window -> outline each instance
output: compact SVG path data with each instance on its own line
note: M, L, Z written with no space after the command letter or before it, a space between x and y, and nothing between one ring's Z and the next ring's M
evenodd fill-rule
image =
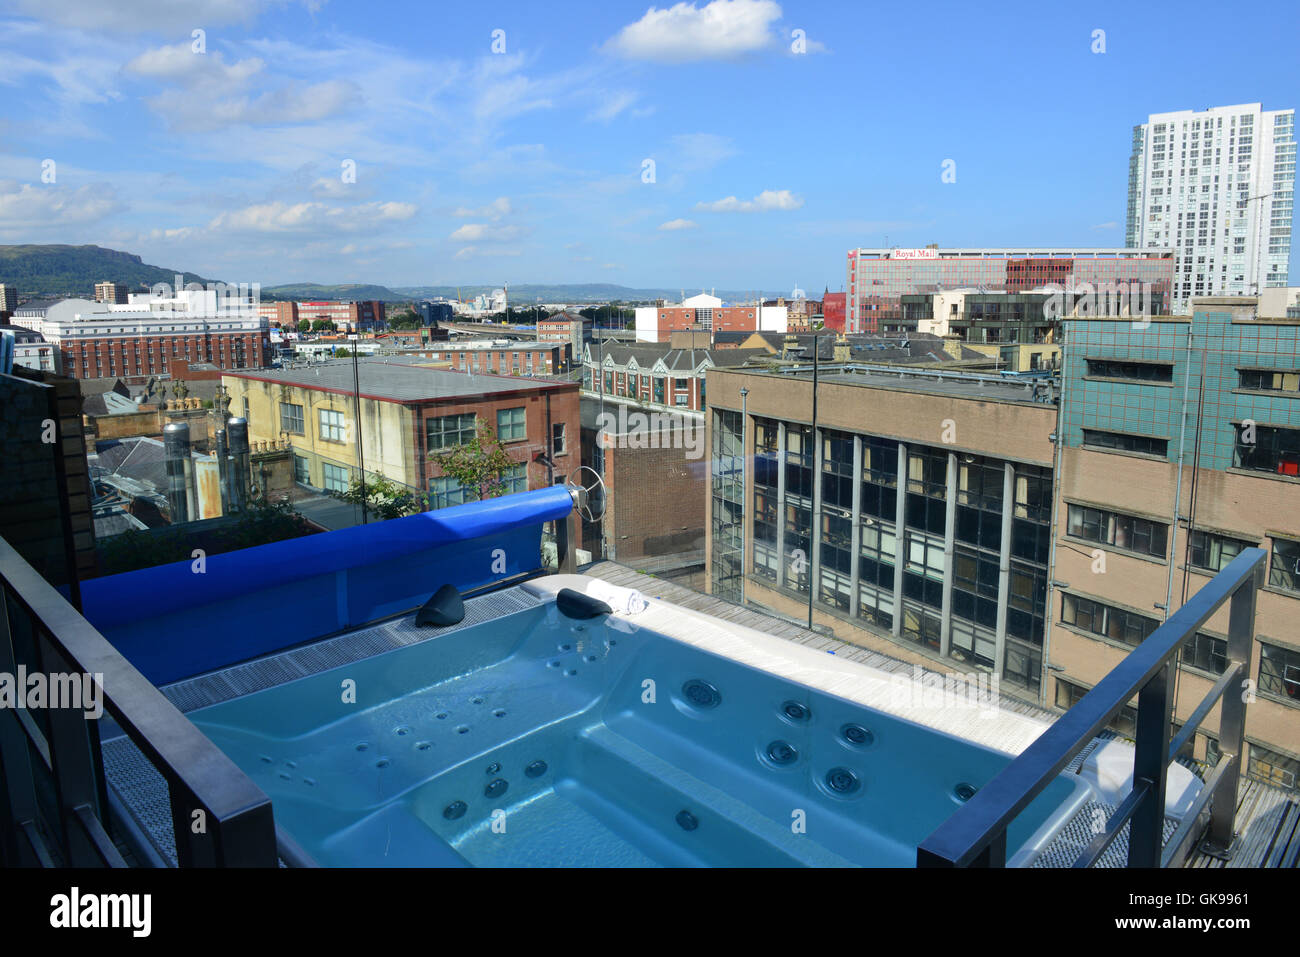
M1300 476L1300 430L1254 425L1248 427L1242 424L1234 424L1236 435L1234 461L1235 467L1292 476Z
M348 490L349 486L348 469L327 463L323 463L322 467L323 477L323 486L326 491L337 492L344 492Z
M1089 447L1116 450L1167 457L1168 440L1145 436L1089 429L1083 430L1083 444Z
M1056 683L1055 706L1063 710L1068 710L1085 697L1090 690L1058 677ZM1131 737L1135 734L1137 717L1137 708L1124 705L1108 726L1112 730Z
M470 413L426 419L426 450L431 451L451 448L467 444L474 437L476 425L476 414Z
M294 481L300 484L310 485L310 472L308 459L302 456L293 455L294 467Z
M1300 593L1300 542L1274 538L1269 579L1269 585Z
M1246 770L1248 775L1280 787L1294 790L1300 787L1300 761L1252 742L1249 746L1249 756Z
M1300 392L1300 372L1280 370L1257 370L1239 369L1240 382L1239 387L1243 389L1270 391Z
M1159 623L1156 619L1063 592L1061 621L1087 632L1134 646L1138 645L1158 627Z
M511 442L526 439L526 412L524 407L497 410L497 436L503 442Z
M454 477L439 477L429 479L430 507L436 509L472 501L477 497L474 489L462 486Z
M1106 359L1096 359L1088 358L1087 362L1087 375L1096 377L1126 379L1142 381L1172 382L1173 368L1172 364Z
M1258 684L1259 690L1300 702L1300 652L1269 644L1261 641L1261 655Z
M1189 549L1188 562L1191 567L1213 572L1218 572L1228 565L1243 549L1254 546L1255 542L1247 541L1204 531L1192 530L1189 535Z
M526 464L521 463L506 470L503 474L504 489L503 494L511 494L527 490L528 481Z
M552 455L558 455L565 454L566 448L566 423L557 423L552 425Z
M281 430L300 435L305 434L303 406L299 404L293 404L283 402L279 403L280 413Z
M1161 558L1165 557L1168 526L1163 523L1088 507L1069 504L1067 534L1082 539Z
M345 441L345 422L343 412L329 409L319 409L320 436L322 440L340 442Z
M1227 640L1201 632L1197 632L1183 645L1182 662L1187 666L1215 674L1222 674L1227 668Z

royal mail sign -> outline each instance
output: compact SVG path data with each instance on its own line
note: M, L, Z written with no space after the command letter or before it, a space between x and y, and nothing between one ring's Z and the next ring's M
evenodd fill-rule
M923 249L895 249L890 252L890 259L939 259L938 249L921 248Z

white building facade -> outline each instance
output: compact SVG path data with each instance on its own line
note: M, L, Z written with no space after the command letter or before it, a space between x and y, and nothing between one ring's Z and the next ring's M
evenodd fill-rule
M1174 313L1185 313L1193 296L1256 295L1266 288L1287 286L1294 200L1296 150L1294 110L1265 111L1260 103L1151 114L1147 122L1134 127L1130 168L1126 238L1128 247L1173 247L1176 259L1172 303Z

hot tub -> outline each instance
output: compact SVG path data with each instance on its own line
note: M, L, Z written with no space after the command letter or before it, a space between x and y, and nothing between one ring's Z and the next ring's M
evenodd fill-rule
M1046 728L1046 722L999 708L995 702L935 697L915 682L657 600L642 612L575 619L560 613L554 596L562 587L584 591L592 581L582 576L550 576L468 602L466 622L445 629L417 629L410 614L331 641L346 662L312 646L186 682L168 691L197 725L267 792L279 826L318 864L334 866L914 866L917 844ZM1113 742L1052 783L1012 824L1008 837L1008 863L1027 866L1087 806L1114 801L1126 786L1121 766L1132 750ZM1171 810L1189 803L1200 781L1175 766L1169 784Z

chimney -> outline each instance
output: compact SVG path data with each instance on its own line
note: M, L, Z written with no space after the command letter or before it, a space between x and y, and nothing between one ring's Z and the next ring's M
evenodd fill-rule
M841 333L835 340L834 345L834 362L847 362L851 360L851 353L850 344L845 335Z
M227 435L229 460L228 477L228 493L231 510L235 512L244 512L247 505L247 493L250 483L250 464L247 420L241 417L231 417L227 423Z
M226 433L225 428L217 428L214 434L214 451L217 461L219 476L219 486L221 501L221 515L229 514L230 501L228 491L229 472L228 451Z
M171 524L179 524L192 520L192 466L190 454L190 431L187 423L169 423L163 429L165 466L168 483L167 496Z

